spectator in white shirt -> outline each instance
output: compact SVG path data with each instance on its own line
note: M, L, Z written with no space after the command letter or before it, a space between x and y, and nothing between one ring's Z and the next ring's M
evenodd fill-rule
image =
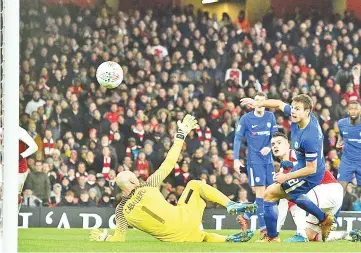
M39 91L35 91L33 95L33 99L28 102L25 109L25 114L26 112L29 116L30 115L35 111L37 111L38 108L42 106L46 103L43 99L40 98L40 94Z

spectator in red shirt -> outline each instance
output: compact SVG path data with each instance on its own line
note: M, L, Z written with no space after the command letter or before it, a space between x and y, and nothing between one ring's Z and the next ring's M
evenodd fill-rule
M110 112L106 113L104 117L104 118L108 119L110 123L114 123L118 121L118 118L120 114L118 106L116 103L113 103L110 108Z

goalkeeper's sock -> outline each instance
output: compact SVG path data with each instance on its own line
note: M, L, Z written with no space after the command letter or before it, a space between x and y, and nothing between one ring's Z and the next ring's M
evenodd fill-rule
M205 242L225 242L227 237L225 236L214 233L210 233L206 232L205 235L204 239L202 240Z
M225 207L226 207L229 202L232 202L228 197L221 192L215 188L211 186L200 181L195 181L199 187L199 192L201 197L206 200L219 204Z
M277 202L270 202L264 201L264 217L265 223L267 227L267 235L272 238L274 238L278 236L277 227L278 209Z
M259 222L260 230L264 230L266 228L266 224L264 218L264 199L262 198L256 198L256 200L255 202L258 207L256 213L258 217Z

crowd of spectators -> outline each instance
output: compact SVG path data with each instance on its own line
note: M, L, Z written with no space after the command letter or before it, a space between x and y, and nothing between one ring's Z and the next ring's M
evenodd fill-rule
M47 6L35 1L23 1L21 12L21 30L20 123L38 143L39 151L27 161L31 170L24 188L24 206L112 206L119 201L119 191L114 183L117 173L124 170L133 170L143 181L159 167L171 145L177 122L188 112L199 119L199 128L189 134L175 169L160 189L170 203L175 205L187 182L192 179L200 179L219 189L233 200L245 202L255 198L245 173L237 174L233 171L233 141L237 122L248 109L239 107L239 99L263 90L270 97L289 102L294 95L307 92L315 102L315 111L325 135L326 166L336 177L341 155L336 151L337 120L347 115L347 102L360 99L359 70L352 67L361 63L361 23L348 11L343 17L315 12L304 15L297 11L290 16L276 17L271 9L262 20L251 26L245 18L243 10L234 21L226 12L220 16L194 9L191 5L184 8L166 6L143 11L133 10L129 12L113 11L105 5L81 9L77 7L60 5ZM108 60L118 62L124 70L124 83L114 90L107 90L99 86L95 76L97 65ZM349 185L343 210L361 210L361 194L355 183ZM281 114L276 114L279 131L289 133L289 120ZM242 159L246 158L247 148L245 144L240 151Z

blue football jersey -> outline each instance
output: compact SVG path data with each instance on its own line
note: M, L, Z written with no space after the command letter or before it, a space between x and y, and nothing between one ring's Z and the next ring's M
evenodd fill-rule
M297 170L306 167L306 162L314 162L317 158L317 170L315 174L308 176L308 180L313 183L317 183L321 181L324 175L325 167L325 161L323 151L323 139L324 137L320 126L315 116L311 112L311 119L309 124L303 129L299 128L298 124L294 123L291 124L291 135L292 149L295 150L298 163L295 166L293 170ZM291 106L286 104L284 111L287 115L291 116Z
M344 146L343 151L342 159L345 159L349 161L355 161L359 162L360 158L361 150L361 121L356 125L352 125L350 122L349 118L345 118L338 121L339 132L343 139Z
M271 147L271 139L273 134L278 131L274 114L266 110L262 117L258 117L254 114L254 110L242 116L236 131L234 142L234 159L239 159L239 152L241 144L242 137L246 136L248 151L247 162L254 164L266 164L273 162L271 151L268 155L264 156L259 152L265 147Z

